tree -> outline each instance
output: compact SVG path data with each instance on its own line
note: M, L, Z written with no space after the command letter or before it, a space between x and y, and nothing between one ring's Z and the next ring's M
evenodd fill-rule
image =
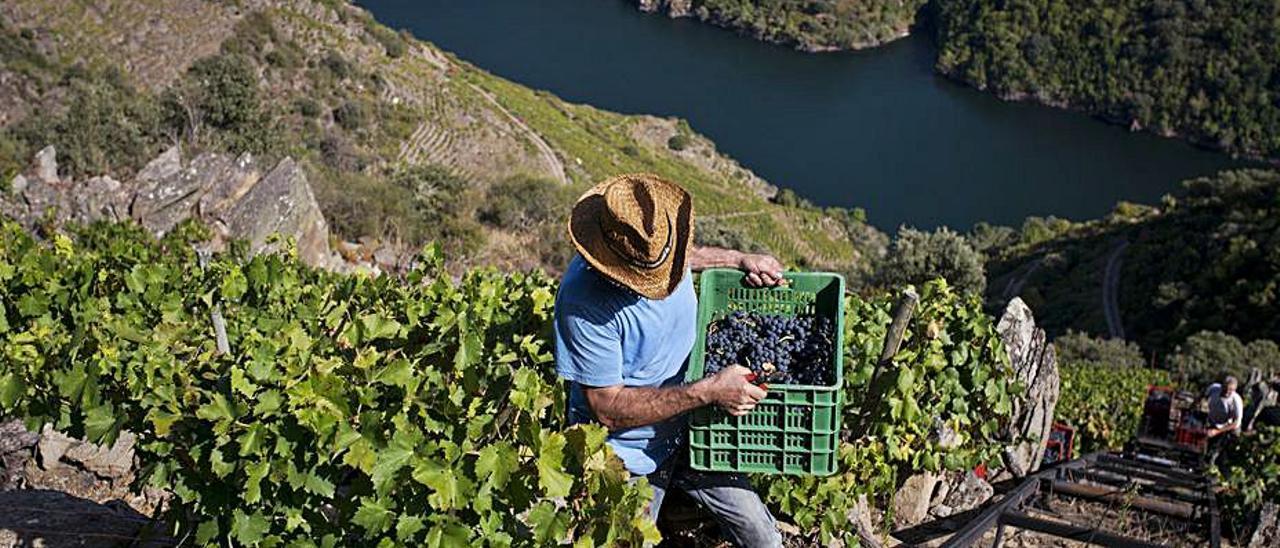
M1219 381L1226 375L1234 375L1243 382L1252 368L1258 368L1265 373L1273 373L1280 369L1280 349L1275 342L1263 339L1246 344L1234 336L1218 331L1203 331L1193 335L1177 347L1177 351L1169 360L1170 369L1189 382L1202 386Z
M959 234L945 227L929 232L903 227L894 241L876 276L879 285L893 286L908 284L920 284L936 278L944 278L954 286L972 294L982 294L985 289L986 283L982 256Z

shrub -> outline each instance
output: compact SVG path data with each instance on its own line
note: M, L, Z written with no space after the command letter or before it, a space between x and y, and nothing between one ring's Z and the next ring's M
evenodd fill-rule
M1257 367L1267 375L1280 371L1280 350L1274 341L1259 340L1246 344L1234 336L1218 331L1201 331L1189 337L1177 347L1174 354L1169 357L1168 365L1187 385L1202 387L1214 382L1219 382L1227 374L1234 375L1242 382L1248 378L1250 369Z
M336 78L340 80L346 79L352 77L355 72L355 67L344 57L339 53L335 51L329 51L322 61L322 66L326 69Z
M343 171L351 172L362 171L371 161L355 147L344 136L337 132L330 132L325 134L319 145L321 160L328 166Z
M308 97L299 97L294 100L294 105L295 111L305 118L314 118L320 115L323 111L323 106L317 101Z
M282 44L278 44L270 51L266 54L265 59L268 63L275 67L283 69L293 69L301 67L305 64L305 54L299 46L293 42L287 42Z
M506 179L490 186L483 204L478 211L478 220L500 228L517 231L529 230L540 224L559 220L564 218L576 195L573 190L554 181L519 176Z
M966 237L972 247L977 251L986 255L994 254L1014 244L1018 239L1017 231L1011 227L989 224L985 222L980 222L975 224Z
M1068 333L1057 338L1053 341L1059 361L1063 363L1095 362L1109 364L1114 367L1137 368L1144 367L1147 362L1138 344L1120 339L1111 339L1095 337L1076 331L1069 331Z
M164 111L153 97L136 91L118 70L96 71L81 70L72 73L68 82L68 109L61 115L30 116L13 129L14 138L26 145L25 158L21 159L23 165L30 160L29 155L43 146L54 145L58 152L60 166L70 176L77 177L107 173L120 173L134 171L153 157L162 147L166 126Z
M368 106L361 101L355 100L347 100L333 110L333 117L336 123L341 127L349 131L354 131L367 125L371 117Z
M1225 523L1236 539L1248 539L1250 534L1249 527L1257 525L1257 518L1264 502L1280 501L1280 427L1267 426L1258 429L1255 433L1238 438L1233 445L1226 446L1214 471L1222 488L1219 496L1224 510Z
M774 203L788 207L810 209L814 208L813 203L799 195L791 189L787 188L783 188L778 191L772 199Z
M695 218L694 237L695 243L700 246L709 246L736 250L749 253L769 253L768 247L751 237L747 231L722 221L711 219Z
M688 148L692 143L691 138L682 133L677 133L668 139L667 144L668 148L674 151L682 151Z
M1020 232L1020 243L1030 246L1050 240L1070 230L1073 226L1070 221L1051 216L1049 217L1030 217L1026 218Z
M221 54L197 60L190 68L184 80L167 94L166 99L171 123L186 130L188 136L213 141L206 144L236 152L249 152L260 154L272 153L279 145L271 126L271 117L262 100L256 69L248 57L237 54ZM210 129L208 136L203 132Z
M366 30L372 38L384 48L388 56L394 58L402 57L407 51L406 39L398 33L370 19L366 23Z
M976 252L962 236L945 227L929 232L904 227L900 229L876 275L878 284L885 286L897 286L909 284L920 284L936 278L944 278L957 287L971 294L979 295L983 293L986 283L982 256Z

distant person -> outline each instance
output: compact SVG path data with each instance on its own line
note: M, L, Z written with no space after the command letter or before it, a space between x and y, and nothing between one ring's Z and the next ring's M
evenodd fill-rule
M569 222L570 238L577 252L566 270L556 298L554 315L556 372L568 382L570 423L596 422L610 430L607 441L634 477L647 477L655 492L649 515L656 521L665 493L672 488L683 491L714 515L725 535L738 547L781 547L781 538L774 519L744 475L691 471L685 444L685 413L712 404L735 416L749 413L767 393L747 380L748 369L735 365L692 384L683 384L684 372L696 337L697 303L690 272L712 267L733 267L744 271L747 285L772 286L782 282L782 266L774 257L692 246L693 208L691 196L677 185L652 175L623 175L606 180L586 192L573 207Z
M1237 392L1238 382L1234 376L1227 376L1222 383L1215 383L1206 390L1206 395L1208 402L1208 420L1209 428L1206 432L1209 442L1210 463L1214 462L1223 445L1227 439L1238 435L1242 426L1244 406L1242 399Z

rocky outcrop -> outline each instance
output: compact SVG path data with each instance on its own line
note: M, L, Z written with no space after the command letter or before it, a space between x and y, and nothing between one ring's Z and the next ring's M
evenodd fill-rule
M639 7L641 11L648 12L662 12L673 18L691 16L693 11L693 0L639 0Z
M1280 507L1274 502L1268 502L1263 505L1259 515L1258 523L1248 543L1248 548L1259 548L1280 546L1280 511Z
M994 495L994 489L989 483L972 471L962 473L954 472L948 474L941 484L934 497L929 510L929 515L939 519L962 513L977 508L991 499Z
M127 184L102 176L78 182L59 178L55 150L50 146L39 152L30 170L11 181L9 195L0 197L0 211L33 230L50 220L57 224L133 220L157 235L164 235L186 219L198 219L213 228L215 250L231 240L247 240L253 253L276 250L281 245L275 234L295 240L300 258L310 265L335 268L342 262L329 248L329 231L303 170L290 158L282 159L264 177L258 161L248 153L238 157L206 152L185 163L178 147L174 146L150 162Z
M1004 466L993 479L998 480L1010 477L1022 477L1038 469L1043 457L1043 452L1052 426L1056 404L1059 398L1060 382L1055 349L1046 337L1044 330L1037 327L1031 309L1019 298L1014 298L1007 306L996 327L1007 350L1017 380L1024 388L1024 393L1015 399L1011 421L1003 436L1008 443L1003 456Z
M16 419L0 422L0 491L17 487L21 484L21 471L25 463L30 460L33 449L37 444L39 439L38 435L27 430L21 421Z
M892 503L892 512L895 529L899 529L917 525L927 519L937 490L944 479L943 474L930 472L922 472L909 477L894 495Z
M51 425L46 425L39 438L37 445L41 468L51 470L61 466L74 466L85 470L104 480L120 480L130 476L133 468L134 448L136 437L128 432L122 432L112 446L101 446L73 438L54 430Z

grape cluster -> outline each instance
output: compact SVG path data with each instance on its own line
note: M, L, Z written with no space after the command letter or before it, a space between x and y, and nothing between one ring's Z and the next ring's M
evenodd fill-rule
M793 317L742 311L737 311L713 323L708 327L705 369L707 375L713 374L721 369L735 364L750 368L761 382L781 384L830 385L834 383L833 365L834 325L828 318L805 315Z

